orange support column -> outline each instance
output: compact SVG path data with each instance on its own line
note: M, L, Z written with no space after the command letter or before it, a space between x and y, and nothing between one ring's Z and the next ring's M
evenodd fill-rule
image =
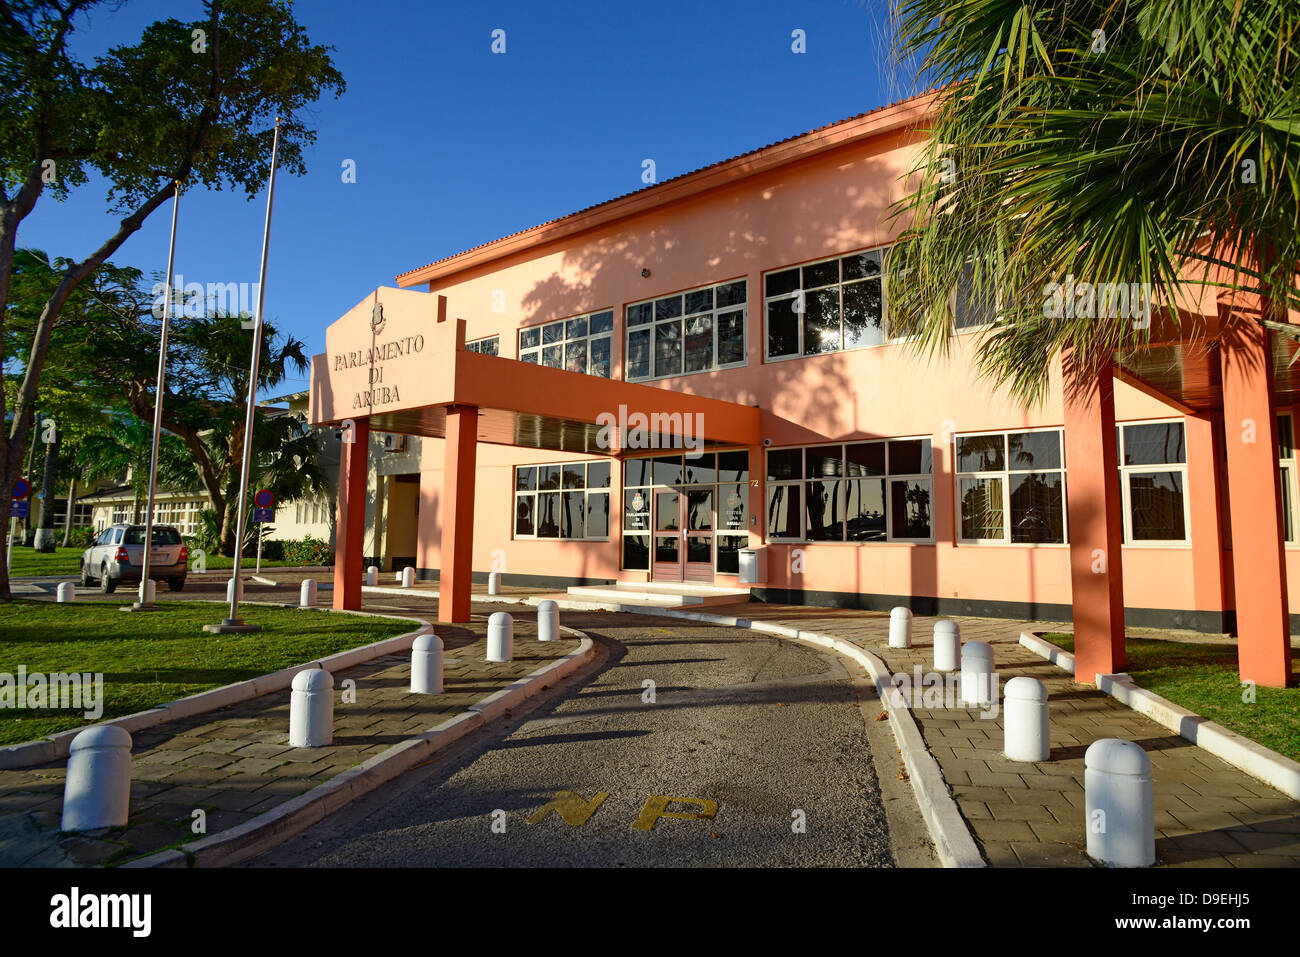
M345 425L340 454L336 551L334 569L333 608L337 610L359 610L361 605L365 528L369 433L369 419L363 417L350 426Z
M1276 408L1272 385L1273 371L1269 333L1253 321L1240 321L1225 325L1221 341L1221 351L1230 515L1240 678L1265 686L1285 687L1292 669L1284 546L1284 529L1277 461Z
M438 609L438 621L447 622L470 622L472 561L475 494L478 408L471 406L450 406L447 410L444 483L442 511L441 560Z
M1067 354L1064 361L1065 399L1065 441L1067 473L1067 502L1077 682L1094 684L1096 674L1116 673L1126 665L1122 559L1122 520L1117 458L1113 366L1108 362L1096 371L1076 368Z

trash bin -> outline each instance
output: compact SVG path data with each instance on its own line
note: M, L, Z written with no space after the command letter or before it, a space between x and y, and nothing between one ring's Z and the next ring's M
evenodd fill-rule
M745 585L753 585L765 583L764 550L760 548L743 548L738 551L739 561L739 583Z

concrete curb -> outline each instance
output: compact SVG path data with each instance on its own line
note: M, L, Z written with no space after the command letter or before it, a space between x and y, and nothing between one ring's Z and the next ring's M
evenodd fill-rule
M310 790L238 826L184 845L179 849L170 849L121 865L128 868L229 866L247 860L281 843L441 751L561 679L580 669L596 655L593 641L580 631L562 626L560 630L579 639L579 647L423 733L400 742Z
M1146 716L1236 768L1296 800L1300 800L1300 763L1261 745L1135 684L1128 674L1096 674L1095 679L1098 689L1135 711ZM1021 635L1021 644L1074 674L1074 657L1037 637L1026 633ZM1058 655L1069 659L1069 666L1055 660L1044 649L1055 649Z
M833 650L860 663L871 677L900 749L916 799L943 867L983 868L986 864L953 798L937 762L926 746L912 714L905 701L894 702L886 690L891 687L891 675L885 664L874 654L846 640L832 636L744 618L666 608L616 605L605 610L679 619L746 629L801 641Z
M1022 632L1019 639L1019 644L1042 657L1066 671L1072 676L1075 672L1075 659L1073 655L1033 634L1026 632Z
M431 630L431 624L423 619L408 616L361 612L345 612L367 617L417 623L419 627L413 631L272 673L195 694L140 712L54 734L42 739L0 749L0 771L34 766L66 758L73 738L88 728L100 725L114 725L132 733L174 720L190 717L291 687L294 676L303 670L321 668L332 673L396 652L409 649L417 636ZM281 603L244 601L240 604L282 607ZM329 609L312 608L301 610L336 613Z

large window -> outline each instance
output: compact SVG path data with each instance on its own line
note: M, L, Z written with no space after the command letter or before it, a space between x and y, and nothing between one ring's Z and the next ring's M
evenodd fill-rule
M522 329L519 333L519 360L558 369L610 378L611 350L613 326L613 311L605 311Z
M676 376L744 365L747 361L746 340L746 280L738 280L627 306L626 379L630 381Z
M764 280L766 358L776 359L819 354L881 344L885 341L883 288L881 274L885 250L875 249L838 258L768 273Z
M1123 424L1118 426L1119 464L1124 512L1124 541L1135 544L1184 543L1188 541L1187 529L1188 525L1186 486L1187 473L1184 426L1181 421Z
M1279 472L1284 524L1284 536L1286 544L1297 544L1299 538L1296 515L1298 505L1296 455L1293 417L1289 414L1281 414L1277 419Z
M523 466L515 467L514 538L535 538L607 540L609 535L609 509L611 462L599 461Z
M466 350L488 355L497 356L499 353L499 336L492 336L487 338L466 342Z
M837 541L858 542L887 541L933 541L932 514L932 448L929 438L878 441L771 450L767 454L767 533L771 541Z
M994 322L997 317L997 297L991 286L991 282L987 275L981 277L985 287L977 296L975 290L974 275L975 263L971 261L964 265L953 294L953 318L955 331L963 331L977 328Z
M686 547L700 550L698 560L707 560L708 536L697 534L712 529L714 567L719 574L737 574L739 569L739 550L747 546L749 521L748 502L749 467L747 450L706 452L696 458L679 454L626 459L624 463L623 568L630 570L649 570L652 533L681 525L680 515L651 516L655 488L669 486L684 492L680 507L685 506L685 528L693 533Z
M1065 479L1061 429L959 436L956 440L958 525L960 540L969 542L995 541L1015 543L1065 543Z

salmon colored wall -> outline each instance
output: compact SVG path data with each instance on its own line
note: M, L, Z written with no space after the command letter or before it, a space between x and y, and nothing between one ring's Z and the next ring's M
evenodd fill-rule
M879 437L931 436L935 446L935 545L770 545L767 563L769 587L1064 604L1071 602L1068 545L955 545L950 434L1064 424L1058 367L1046 403L1028 411L1007 394L976 378L970 366L973 336L956 336L948 359L919 359L901 344L764 364L762 272L889 242L886 207L905 187L900 177L913 164L911 150L900 137L888 137L884 147L851 147L552 245L521 253L429 288L448 299L448 315L467 319L467 339L499 335L501 356L515 357L518 328L604 309L615 311L613 377L622 377L626 304L744 276L748 281L748 366L649 382L661 388L760 406L763 434L776 446ZM512 465L585 458L497 446L479 447L473 568L484 573L492 568L494 550L504 554L506 574L643 579L619 569L620 474L616 468L611 498L611 540L607 543L513 541ZM1191 423L1188 493L1193 504L1192 539L1214 543L1194 562L1192 547L1125 547L1123 561L1126 602L1129 607L1216 610L1232 602L1216 540L1218 508L1209 431ZM439 569L439 506L444 443L426 439L422 465L419 565ZM1182 418L1176 410L1123 383L1116 382L1116 417L1121 420ZM1300 586L1300 557L1290 553L1286 562L1293 586ZM803 548L805 571L797 576L790 571L790 552Z

